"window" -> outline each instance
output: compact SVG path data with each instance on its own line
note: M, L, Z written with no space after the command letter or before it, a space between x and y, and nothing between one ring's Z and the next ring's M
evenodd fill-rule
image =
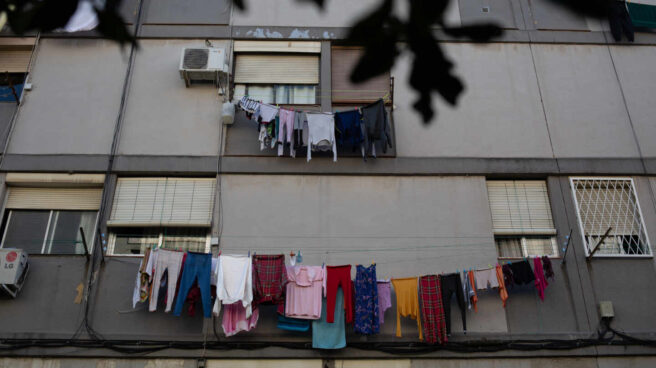
M553 256L557 255L556 231L553 222L546 182L529 180L517 181L489 180L487 183L488 195L492 217L495 241L500 258L517 258L548 255Z
M363 48L335 46L331 48L331 74L332 96L333 104L356 104L373 102L381 98L389 101L391 97L390 92L391 80L390 73L385 73L362 83L355 84L350 81L350 75L363 53Z
M0 102L11 102L16 103L22 94L23 86L29 63L35 39L27 37L19 38L8 37L0 39Z
M250 41L235 41L235 48L234 101L239 100L242 96L247 95L253 99L272 104L316 104L317 89L319 82L319 63L320 43L314 42L280 42Z
M209 252L209 228L211 224L213 210L216 179L212 178L119 178L114 196L111 214L108 223L110 230L110 241L108 253L115 255L142 255L147 247L157 246L166 249L200 252Z
M596 252L594 256L630 256L651 255L649 244L632 178L570 178L571 186L576 205L579 224L588 255L601 240L604 234L608 231L607 236Z
M84 231L87 244L91 252L94 238L98 212L102 196L102 187L105 175L81 174L15 173L7 173L6 180L8 187L2 233L2 248L21 248L32 254L84 254L85 250L80 231L80 227Z
M210 251L210 240L208 232L208 228L169 228L142 227L138 228L113 228L110 237L110 242L109 253L115 255L138 255L143 254L148 247L159 247L163 249L178 250L206 253Z
M11 210L7 211L2 243L2 248L20 248L31 254L84 254L85 250L79 228L83 228L89 250L91 250L91 237L93 237L97 214L97 211L23 210Z

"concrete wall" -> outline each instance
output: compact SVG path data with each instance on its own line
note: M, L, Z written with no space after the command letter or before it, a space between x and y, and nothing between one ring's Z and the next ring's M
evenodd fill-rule
M9 153L36 154L105 154L109 153L120 102L127 61L128 49L122 49L111 41L87 39L42 39L39 45L36 58L31 75L32 91L25 91L14 132L10 139Z
M550 131L556 157L638 157L637 147L607 47L599 46L583 46L569 47L562 45L533 45L536 66L540 83L546 116Z
M653 138L656 134L656 124L654 124L656 113L656 105L649 96L653 94L653 87L656 83L656 75L650 65L654 63L647 60L654 60L656 53L656 47L628 47L614 46L610 49L616 72L617 72L628 110L629 116L633 124L642 153L646 157L656 157L656 142Z
M418 113L412 107L417 95L408 84L411 61L407 56L398 61L392 73L395 79L395 106L394 117L396 122L397 150L399 157L552 157L550 145L530 50L527 45L509 44L476 45L470 44L443 44L457 66L455 70L467 87L456 107L447 106L437 95L432 106L437 109L437 115L429 125L424 125Z
M455 272L466 267L482 267L496 263L496 249L492 238L491 221L484 177L460 177L430 178L310 176L269 176L225 175L222 182L223 222L222 248L224 252L245 253L249 250L267 253L288 253L292 250L302 249L305 264L369 264L376 261L378 277L384 278ZM483 297L478 314L469 313L469 331L506 331L506 323L498 296ZM459 317L453 319L454 330L460 330ZM385 330L393 334L392 325L386 323Z
M199 84L187 89L179 73L180 57L183 47L201 47L205 45L204 40L142 40L135 62L125 117L120 139L119 154L126 155L159 155L204 156L218 155L220 135L220 109L222 101L219 97L217 90L212 84ZM225 42L212 40L215 47L226 47Z
M17 107L16 103L8 102L0 103L0 144L4 147L5 142L9 134L10 124L15 111Z

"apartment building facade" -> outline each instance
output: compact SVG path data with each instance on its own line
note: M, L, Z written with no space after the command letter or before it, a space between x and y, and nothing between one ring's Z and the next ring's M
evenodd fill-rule
M655 365L656 264L653 257L656 235L656 73L656 34L639 29L633 42L612 40L607 22L574 15L546 0L453 0L448 8L446 24L464 25L493 20L505 29L504 35L488 44L471 43L434 31L467 87L455 108L434 97L437 114L428 125L412 107L417 95L408 83L413 58L405 51L389 73L363 85L352 85L347 78L361 50L343 45L351 24L379 4L378 0L329 0L322 11L312 4L293 0L249 0L243 13L224 0L125 0L122 11L130 30L138 36L138 47L122 47L92 31L18 36L2 32L0 51L20 102L8 94L0 104L3 149L0 166L2 209L2 248L22 248L29 252L30 270L19 296L0 300L0 363L9 366L215 367L283 365L317 367L399 367L522 366L645 367ZM459 313L452 312L452 346L427 348L418 341L415 321L403 320L403 337L397 338L394 302L378 335L364 337L348 331L348 347L334 352L310 349L311 335L285 332L276 327L275 308L263 309L256 330L226 338L217 319L157 312L132 307L132 292L143 249L154 245L166 248L226 254L302 252L305 265L376 264L379 279L457 272L542 255L550 256L555 274L542 301L533 286L511 288L505 308L494 290L479 293L478 312L467 310L467 332L463 331ZM222 105L227 97L246 95L271 103L311 111L344 111L384 98L392 126L392 148L366 161L356 152L339 148L336 163L329 154L314 154L311 161L259 147L257 127L238 109L233 125L222 124ZM225 50L230 75L223 88L209 82L186 85L179 72L182 49L209 45ZM599 303L611 301L614 313L609 325L635 339L589 344L603 327ZM406 1L396 1L398 15L407 14ZM136 352L152 343L154 351ZM91 254L85 258L85 241Z

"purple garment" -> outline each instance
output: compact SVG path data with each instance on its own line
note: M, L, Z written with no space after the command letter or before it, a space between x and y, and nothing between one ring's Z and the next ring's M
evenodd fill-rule
M378 281L377 284L378 297L379 311L379 323L382 324L384 323L384 315L386 310L392 307L391 300L391 285L390 281Z
M540 258L534 258L533 260L534 264L535 284L539 294L541 300L544 301L544 291L548 285L548 283L544 276L544 272Z

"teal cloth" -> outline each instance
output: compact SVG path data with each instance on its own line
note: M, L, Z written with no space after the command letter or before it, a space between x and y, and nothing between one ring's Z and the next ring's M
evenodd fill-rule
M339 288L336 296L334 319L334 323L326 323L326 299L323 297L321 317L319 320L314 320L312 326L312 347L319 349L340 349L346 347L345 328L345 314L343 302L343 292L341 288Z

